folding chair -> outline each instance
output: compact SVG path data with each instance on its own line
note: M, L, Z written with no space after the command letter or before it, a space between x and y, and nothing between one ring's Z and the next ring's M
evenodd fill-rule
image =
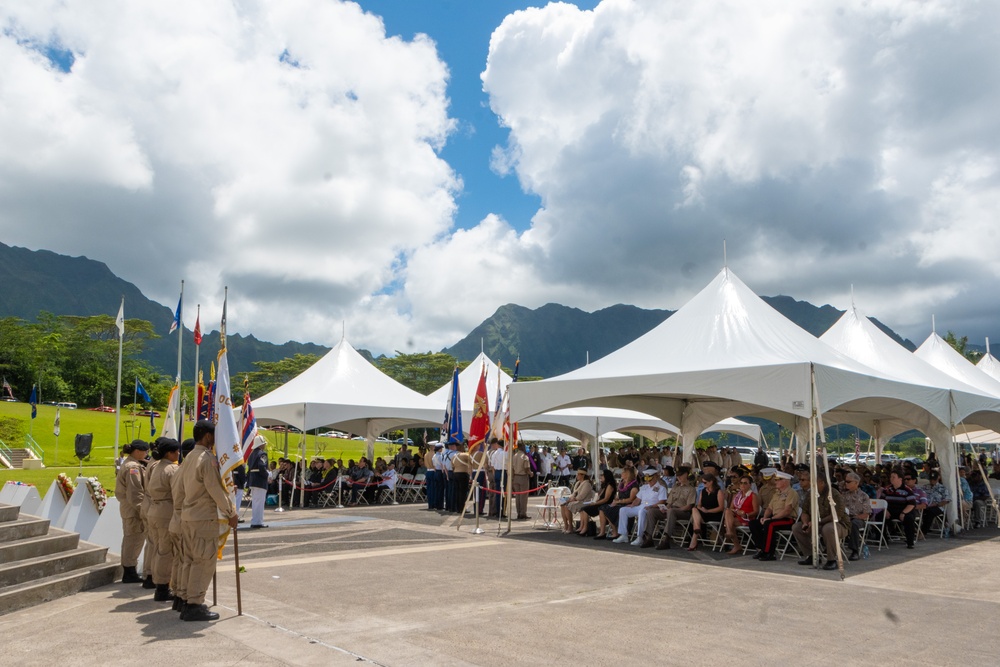
M410 502L413 489L414 474L403 474L398 477L396 485L396 500L401 503Z
M927 536L935 535L942 540L946 536L947 516L946 512L944 512L934 517L928 529Z
M426 500L426 487L425 474L421 473L415 475L412 484L411 502L422 502Z
M572 494L571 490L565 487L549 487L544 497L543 504L536 507L536 516L532 528L536 527L539 521L542 521L542 525L546 530L558 525L558 515L561 499Z
M888 543L886 533L886 521L888 502L883 499L871 499L871 514L866 522L862 537L864 543L878 545L878 552L884 546L888 549ZM870 537L870 534L877 535L877 538Z

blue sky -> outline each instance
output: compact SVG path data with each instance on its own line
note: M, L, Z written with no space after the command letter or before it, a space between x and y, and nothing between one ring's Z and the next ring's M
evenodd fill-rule
M491 35L507 15L527 7L540 7L546 4L503 0L435 0L429 1L363 0L358 3L366 11L379 15L385 24L387 36L398 36L410 41L418 33L424 33L434 40L441 58L446 62L450 72L448 92L451 102L450 113L459 123L458 129L449 139L440 155L462 176L464 186L458 201L456 226L467 229L475 226L489 213L501 214L515 229L525 230L542 202L537 195L523 191L514 173L502 177L489 168L493 146L505 144L509 133L490 109L488 96L484 93L480 76L485 68ZM599 3L592 0L571 3L583 9L591 9Z

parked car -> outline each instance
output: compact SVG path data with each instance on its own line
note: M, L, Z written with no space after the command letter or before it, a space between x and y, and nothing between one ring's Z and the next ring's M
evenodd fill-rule
M349 438L348 434L336 430L326 431L327 432L320 433L318 437L336 438L347 439Z
M404 438L398 438L392 441L394 442L392 443L400 445L405 444L409 446L413 445L414 443L412 439L406 438L404 441Z
M111 413L115 413L116 411L115 407L105 406L101 406L97 407L88 409L91 411Z
M58 407L73 410L77 409L77 404L73 402L57 402L55 405Z
M144 410L137 413L137 415L142 416L152 416L157 418L161 416L160 413L154 410Z

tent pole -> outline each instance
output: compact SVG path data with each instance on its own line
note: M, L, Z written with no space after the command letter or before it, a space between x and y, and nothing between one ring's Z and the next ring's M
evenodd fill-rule
M307 423L306 414L307 406L304 402L303 407L302 440L301 441L301 457L299 469L300 471L300 507L305 509L305 471L306 467L305 463L306 459L307 433L306 427Z

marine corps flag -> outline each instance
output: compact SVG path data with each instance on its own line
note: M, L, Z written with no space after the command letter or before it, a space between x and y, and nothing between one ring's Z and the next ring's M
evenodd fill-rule
M478 449L482 448L490 432L490 423L487 393L487 379L486 368L484 363L475 396L473 412L469 433L469 452L473 453Z

